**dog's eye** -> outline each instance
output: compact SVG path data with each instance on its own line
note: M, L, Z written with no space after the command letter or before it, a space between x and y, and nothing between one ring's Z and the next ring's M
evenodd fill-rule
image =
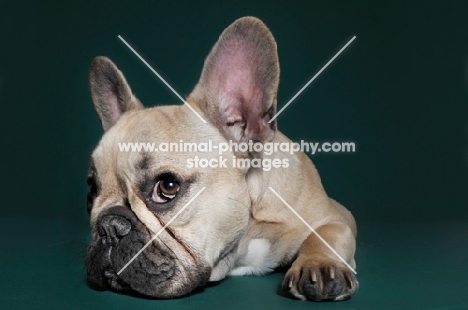
M96 182L95 176L94 175L90 175L87 179L88 188L87 201L87 210L90 214L94 201L98 194L98 188Z
M163 203L167 202L171 200L176 196L180 189L180 185L174 177L170 176L164 176L160 178L154 187L152 195L152 200L157 203Z

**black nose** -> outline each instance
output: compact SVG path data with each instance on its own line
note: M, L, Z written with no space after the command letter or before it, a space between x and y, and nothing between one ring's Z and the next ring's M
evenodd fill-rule
M130 232L132 227L130 221L124 217L119 215L106 215L99 220L98 230L101 237L102 242L110 246L115 246L121 238L125 236Z

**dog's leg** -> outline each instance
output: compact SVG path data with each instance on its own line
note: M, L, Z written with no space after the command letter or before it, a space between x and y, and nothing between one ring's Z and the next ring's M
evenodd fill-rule
M327 300L342 300L349 299L358 289L358 283L354 274L315 234L311 233L301 246L297 258L287 272L282 284L283 289L296 297L300 299L307 299L316 301ZM355 235L349 226L342 222L334 222L318 227L316 231L346 262L354 268Z

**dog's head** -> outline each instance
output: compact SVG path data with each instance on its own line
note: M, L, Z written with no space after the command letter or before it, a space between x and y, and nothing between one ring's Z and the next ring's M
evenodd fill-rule
M127 151L121 148L123 143L153 143L157 146L163 143L202 143L211 140L213 145L231 140L237 142L250 140L264 142L272 139L276 129L275 122L268 123L276 112L276 96L279 79L279 67L275 41L266 26L256 18L246 17L236 21L224 31L206 59L199 82L187 100L191 107L206 120L206 124L187 106L164 106L146 109L133 94L123 75L111 61L104 57L97 57L91 65L89 78L93 103L104 128L105 133L92 155L89 177L88 210L91 216L92 240L87 250L86 261L88 279L93 285L103 289L129 290L153 297L169 298L186 294L218 276L212 274L213 268L235 247L248 225L252 186L248 186L246 179L249 169L232 167L204 168L187 165L187 160L195 156L211 159L219 159L217 151L200 153L188 150L175 152ZM248 157L246 153L232 153L228 151L222 155L230 161L233 156ZM181 212L180 212L203 187L207 188Z

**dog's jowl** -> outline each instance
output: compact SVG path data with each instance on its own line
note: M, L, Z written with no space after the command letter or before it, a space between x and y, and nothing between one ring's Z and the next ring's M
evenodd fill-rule
M94 287L119 291L131 291L155 298L169 298L183 296L210 281L218 281L229 275L264 275L279 267L288 267L282 285L284 290L298 299L319 300L346 300L358 290L358 283L353 272L355 247L356 226L350 211L328 196L322 186L318 173L311 161L304 153L276 151L268 154L258 150L267 143L292 143L277 128L276 120L269 122L276 113L276 102L280 71L275 40L267 27L257 18L245 17L236 21L223 32L207 57L198 83L186 101L200 116L184 105L147 108L134 96L121 71L107 57L95 57L90 69L89 81L93 103L105 133L91 156L88 202L93 239L87 249L86 260L88 280ZM331 251L269 188L275 190L336 252ZM221 155L218 147L196 149L201 144L213 146L229 145ZM231 147L237 143L256 147L243 148ZM269 169L261 168L265 163L269 163ZM164 145L175 146L167 150ZM148 243L145 250L135 256ZM203 124L199 116L208 122ZM186 142L190 147L181 147Z

